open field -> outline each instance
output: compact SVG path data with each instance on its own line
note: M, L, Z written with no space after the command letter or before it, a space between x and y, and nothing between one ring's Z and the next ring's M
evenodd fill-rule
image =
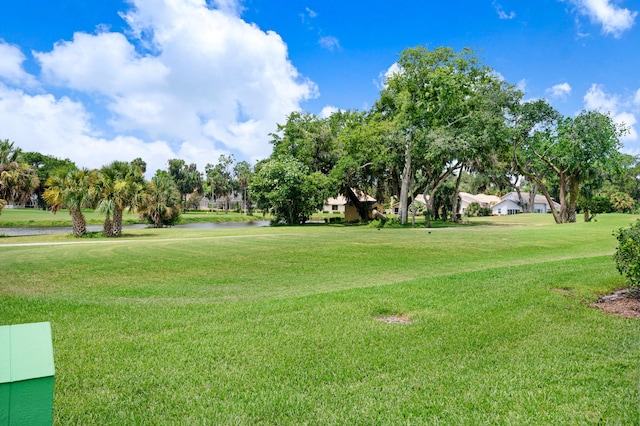
M619 318L589 307L587 302L625 285L611 258L616 243L612 231L638 218L630 215L600 215L597 222L554 225L551 215L519 215L513 218L488 218L493 225L430 230L329 226L284 227L217 230L171 229L141 229L117 239L75 239L64 235L1 238L0 325L41 321L52 322L56 368L54 419L55 424L445 424L639 424L640 332L638 320ZM398 322L378 321L390 317Z

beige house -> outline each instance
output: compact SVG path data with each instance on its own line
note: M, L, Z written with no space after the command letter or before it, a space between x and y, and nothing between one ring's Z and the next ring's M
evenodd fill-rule
M324 204L322 210L331 213L343 214L346 222L358 221L360 218L358 214L356 206L350 203L347 197L341 194L337 196L327 199ZM374 198L359 190L353 189L353 192L357 195L360 202L365 202L371 206L371 210L375 209L379 211L383 211L383 206ZM374 218L373 214L371 214L369 218Z
M497 196L492 195L480 194L475 195L468 193L464 192L460 192L459 195L460 201L459 212L463 215L465 214L466 210L471 203L476 202L483 208L491 208L498 203L501 202L501 198Z

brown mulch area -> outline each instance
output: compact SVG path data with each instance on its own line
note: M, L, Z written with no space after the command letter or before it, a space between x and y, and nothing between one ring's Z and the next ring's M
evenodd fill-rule
M640 298L637 297L637 294L631 295L628 289L624 289L616 292L610 295L604 296L602 297L595 303L590 304L589 306L600 309L607 313L618 315L625 318L640 318Z
M384 322L388 323L405 324L411 324L412 322L411 318L406 315L401 314L399 315L392 315L383 317L379 317L375 319L378 321Z

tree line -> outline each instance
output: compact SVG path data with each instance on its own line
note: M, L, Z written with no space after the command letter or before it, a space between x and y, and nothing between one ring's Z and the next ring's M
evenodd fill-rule
M214 198L227 199L225 210L229 207L228 199L234 191L243 193L243 207L250 211L250 200L247 194L252 171L248 163L240 162L231 167L235 161L232 156L221 156L217 164L206 164L205 180L194 164L188 164L182 159L169 159L167 170L158 170L149 182L145 180L146 164L140 157L129 162L115 161L98 169L78 168L72 161L38 153L24 152L11 141L4 140L0 142L0 212L9 202L17 204L31 202L33 207L49 207L54 214L61 209L68 209L71 218L74 236L83 236L87 231L83 210L94 209L105 215L103 230L105 237L121 236L124 211L135 211L141 218L155 227L171 225L177 222L184 208L195 203L196 208L205 190Z
M121 216L124 209L133 209L156 227L174 223L183 209L196 208L205 196L228 211L235 206L249 214L255 208L272 212L276 221L292 224L304 223L328 198L342 193L357 210L361 220L369 219L371 206L358 196L363 192L390 206L397 206L399 221L404 224L418 212L424 214L426 227L435 219L457 220L460 190L501 195L509 191L517 192L521 205L533 210L536 194L542 194L547 200L556 223L575 222L578 210L589 220L599 212L634 210L640 200L640 159L619 152L626 127L616 124L609 115L596 111L583 111L573 117L563 116L544 99L523 101L524 94L479 60L472 50L441 47L432 50L419 46L402 51L395 71L388 74L374 106L366 111L338 111L323 119L311 113L292 112L271 136L272 154L252 167L247 161L236 162L232 155L221 155L217 162L207 164L203 175L196 166L179 159L169 159L166 170L158 170L149 183L144 180L146 165L140 157L130 162L115 162L96 170L78 169L72 162L36 153L24 153L7 140L0 142L0 210L8 202L22 203L33 197L41 208L48 204L54 212L66 207L77 222L77 235L85 232L81 210L94 207L105 214L104 234L115 237L121 233ZM420 194L427 205L419 206L414 200Z
M398 219L404 224L418 210L412 202L417 195L423 194L426 205L422 206L426 227L435 216L449 215L448 219L457 220L459 191L466 186L471 193L480 190L491 193L517 192L522 206L533 207L536 194L543 194L551 207L556 200L560 208L551 208L556 223L576 222L576 211L583 211L587 220L615 204L629 211L640 199L640 164L637 157L621 154L621 138L628 130L614 122L609 115L596 111L583 111L574 117L565 117L543 100L524 101L522 92L480 61L470 48L457 51L443 46L434 50L419 46L401 52L396 71L389 74L374 106L369 111L339 111L324 119L308 113L293 112L272 136L273 151L270 157L256 165L253 190L259 208L272 208L278 219L288 223L303 223L330 195L344 194L357 209L363 221L369 217L369 205L361 201L353 189L366 192L378 199L398 206ZM531 201L523 199L522 190L528 190Z

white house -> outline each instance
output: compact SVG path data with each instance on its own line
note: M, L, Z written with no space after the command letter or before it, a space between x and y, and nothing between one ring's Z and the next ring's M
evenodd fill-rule
M510 199L504 199L504 200L496 204L492 208L492 214L497 216L517 214L523 212L522 208L518 202Z
M325 201L324 206L323 204L322 210L331 213L336 213L345 214L345 207L348 201L348 200L345 196L341 194L335 197L331 197Z
M520 192L525 206L521 206L517 192L511 192L502 197L502 202L495 204L492 208L492 215L506 215L520 213L526 210L529 199L529 192ZM540 194L536 194L534 201L534 213L546 213L550 211L551 207L546 199L547 198ZM559 204L554 202L554 208L559 209Z

